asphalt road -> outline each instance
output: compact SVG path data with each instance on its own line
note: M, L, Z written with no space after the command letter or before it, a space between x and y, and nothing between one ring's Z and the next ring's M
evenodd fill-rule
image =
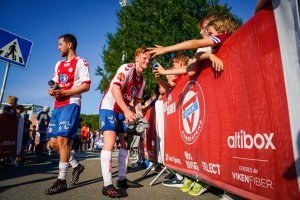
M81 199L85 200L100 199L110 199L107 197L103 196L101 192L103 184L100 163L100 151L89 152L76 152L75 157L85 166L85 170L81 175L79 181L75 186L71 186L68 183L68 190L62 193L51 195L44 194L44 190L50 186L54 182L57 177L58 167L58 157L57 155L38 157L27 153L27 157L30 162L27 164L21 165L17 167L11 164L4 167L0 165L0 199L3 200L9 199L18 200L18 199L22 200L49 199L53 200L58 199ZM149 184L158 174L151 170L146 176L142 177L147 170L143 168L137 167L128 169L127 179L131 180L135 180L144 186L140 188L130 188L122 191L128 196L123 199L142 200L178 199L183 200L187 199L212 200L216 200L220 198L222 191L216 188L211 187L207 192L199 196L191 196L186 193L181 192L179 188L164 187L161 183L168 173L163 173L161 177L151 186ZM113 152L113 182L115 183L117 176L117 152ZM67 180L70 181L72 171L69 167ZM133 161L134 158L130 158L129 163Z

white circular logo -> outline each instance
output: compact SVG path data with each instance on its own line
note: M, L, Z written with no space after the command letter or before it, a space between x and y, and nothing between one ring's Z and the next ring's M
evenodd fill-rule
M200 134L204 123L205 113L205 105L204 98L201 86L195 81L189 81L184 88L183 92L180 97L180 113L179 122L181 134L181 136L183 140L186 144L192 144L196 141Z
M69 68L68 71L71 73L73 70L73 68Z

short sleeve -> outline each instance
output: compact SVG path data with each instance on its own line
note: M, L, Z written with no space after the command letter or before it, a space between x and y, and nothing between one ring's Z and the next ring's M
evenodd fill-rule
M218 50L220 46L230 35L226 34L219 34L221 35L213 36L211 38L214 42L215 44L212 49L212 53L216 53Z
M115 76L114 77L112 81L112 83L118 85L122 88L124 88L128 81L130 77L131 75L132 77L133 67L133 66L129 64L124 64L122 65L121 65L117 71Z
M80 82L83 83L90 83L91 81L90 77L89 68L88 62L84 59L79 59L79 63L78 67L79 73Z
M220 44L226 40L230 35L226 34L219 34L221 35L213 36L210 38L214 41L215 45L215 46Z
M57 70L61 62L62 61L59 61L56 63L55 70L52 80L56 83L59 83L59 79L58 75Z

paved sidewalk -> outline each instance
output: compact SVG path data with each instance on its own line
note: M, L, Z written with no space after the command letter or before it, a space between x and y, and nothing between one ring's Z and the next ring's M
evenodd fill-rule
M49 199L53 200L58 199L90 200L95 199L110 199L107 197L103 196L101 192L103 184L100 163L100 151L77 152L75 156L85 167L85 171L82 173L78 182L75 186L70 186L69 182L71 178L72 169L69 168L67 177L68 185L68 190L65 192L53 195L45 195L43 191L53 183L57 177L58 165L58 157L57 155L38 157L27 153L27 157L30 162L26 165L15 166L11 165L4 167L0 167L0 199L4 200L8 199L21 200ZM210 189L202 195L194 197L180 191L179 188L172 188L163 186L161 183L167 174L165 173L155 182L153 186L149 186L149 183L154 179L157 174L153 171L150 171L148 175L144 177L142 177L146 170L142 168L129 168L127 178L138 182L144 186L141 188L130 188L124 191L128 196L122 199L145 200L175 199L182 200L189 199L215 200L219 199L218 195L220 195L221 191L215 188ZM117 150L113 154L113 182L115 183L117 176ZM131 157L129 163L133 161Z

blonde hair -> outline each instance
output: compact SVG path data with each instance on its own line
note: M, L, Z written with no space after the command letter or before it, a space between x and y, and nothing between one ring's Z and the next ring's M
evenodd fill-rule
M210 22L211 21L215 19L220 17L222 15L215 13L209 13L211 14L207 14L198 24L199 31L200 30L201 30L204 23L206 21Z
M18 98L14 96L8 96L6 100L6 103L13 105L17 104Z
M177 55L173 58L171 59L171 63L175 63L181 61L182 61L184 65L187 65L189 60L189 57L187 56L183 53L177 53Z
M236 21L233 17L228 15L225 15L218 18L214 19L207 24L207 27L212 26L219 34L224 33L231 34L238 29L238 25Z

